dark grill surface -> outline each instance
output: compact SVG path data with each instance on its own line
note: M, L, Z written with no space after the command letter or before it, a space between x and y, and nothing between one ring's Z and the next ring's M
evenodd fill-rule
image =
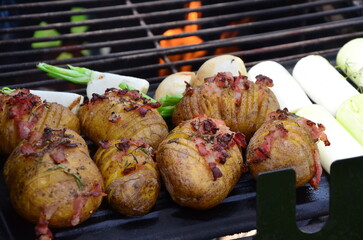
M64 67L68 64L85 67L98 71L114 73L147 79L151 83L150 96L165 75L186 69L196 71L203 62L217 54L227 53L241 57L249 68L258 62L264 60L274 60L280 62L289 70L301 57L311 54L320 54L326 57L333 63L338 50L343 44L351 39L363 36L363 1L331 0L243 0L237 1L209 0L201 1L201 6L195 9L185 7L192 1L184 0L161 0L157 1L135 0L101 0L50 1L38 2L3 0L0 9L0 85L15 88L47 89L73 92L85 94L85 86L70 83L61 79L52 79L35 67L38 62L43 62ZM222 204L208 211L197 211L177 206L170 198L167 192L163 190L156 205L150 213L142 217L129 218L116 213L105 204L86 222L74 228L54 230L56 239L207 239L250 230L256 228L256 190L255 181L247 173L241 179L230 195ZM313 191L309 186L297 189L297 220L304 225L309 220L327 216L329 212L329 178L324 174L318 191ZM0 222L0 239L32 239L34 235L34 226L24 221L12 210L3 180L0 181ZM182 46L160 47L160 40L196 36L202 43ZM197 28L197 32L185 32L170 36L162 35L166 31L191 25ZM203 50L205 55L188 59L174 60L174 55L196 54ZM186 15L191 12L199 12L200 18L193 20L187 20Z

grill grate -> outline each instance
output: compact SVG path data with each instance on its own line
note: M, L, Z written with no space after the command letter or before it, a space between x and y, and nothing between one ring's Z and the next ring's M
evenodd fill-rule
M168 73L176 72L183 66L192 64L193 72L219 48L243 58L248 66L257 61L278 58L282 59L305 53L320 51L335 52L336 48L351 38L363 36L362 27L362 5L353 5L350 1L338 0L308 1L272 1L268 0L252 1L202 1L202 6L195 9L185 8L186 0L170 1L89 1L59 1L2 5L0 11L3 16L0 20L0 47L2 51L0 58L0 78L2 86L46 88L57 90L70 90L74 92L85 93L85 87L67 83L63 80L51 80L34 67L40 61L62 66L69 64L87 67L95 70L111 72L144 78L151 82L151 92L155 89L158 82L164 78L158 74L162 68ZM160 41L178 37L187 37L196 35L205 42L199 44L161 48ZM206 50L206 55L197 59L170 61L170 55ZM195 24L200 28L197 32L186 32L172 36L162 35L166 30L185 26ZM57 30L58 36L45 36L33 38L38 31ZM186 13L198 11L203 17L192 21L185 20ZM236 33L233 38L221 39L221 33L230 32ZM71 21L69 18L80 15L86 16L82 22ZM53 42L54 47L39 47L39 43ZM83 27L83 32L73 31L74 27ZM246 20L231 26L230 23L242 19ZM161 59L165 60L163 64L159 64ZM71 11L75 7L79 8Z
M68 64L85 67L98 71L109 72L147 79L151 83L150 96L167 73L175 73L186 66L191 66L190 71L196 71L201 64L212 56L223 51L240 57L245 61L247 69L262 60L274 60L281 63L290 70L297 60L308 54L321 54L333 62L339 47L352 38L363 37L363 1L329 0L201 0L201 6L195 9L185 8L191 0L161 0L157 1L135 0L65 0L38 2L3 0L0 9L0 85L15 88L47 89L73 92L85 94L85 87L67 82L62 79L51 79L34 66L42 61L55 65L64 66ZM75 228L54 230L56 239L100 239L106 237L110 239L209 239L239 232L245 232L256 228L256 185L251 176L246 174L241 179L228 198L215 208L202 212L180 207L175 204L164 189L151 213L141 217L130 218L119 215L104 204L89 220ZM297 188L296 217L300 227L312 219L326 217L329 213L329 178L323 174L319 190L313 191L308 187ZM0 198L3 202L0 206L0 238L9 239L27 239L34 234L34 226L26 222L12 211L1 174L0 181ZM194 36L204 41L196 44L164 48L160 47L160 41ZM166 30L195 25L199 31L193 32L185 32L170 36L162 35ZM173 56L177 54L193 53L198 51L204 51L206 55L195 58L173 61ZM198 11L202 17L194 20L186 20L186 14ZM220 37L225 33L230 33L229 39ZM48 32L56 32L56 36L51 36ZM22 231L17 231L17 226L22 226Z

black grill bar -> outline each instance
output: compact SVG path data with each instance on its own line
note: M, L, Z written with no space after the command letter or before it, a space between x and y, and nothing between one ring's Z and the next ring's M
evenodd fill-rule
M250 17L262 16L266 14L266 10L258 10L250 12L224 15L215 17L208 17L193 21L184 20L176 22L158 24L154 24L122 28L122 29L105 30L95 31L89 34L83 34L79 36L75 36L75 34L67 34L57 37L40 38L36 40L34 38L20 39L16 41L13 40L1 41L0 46L3 44L21 44L35 42L41 42L48 41L86 38L99 35L119 33L128 33L136 31L142 31L163 29L167 29L194 24L204 24L209 22L212 20L218 21L233 20ZM253 22L249 24L218 27L203 30L199 30L197 33L193 32L180 34L172 36L165 36L159 35L152 39L145 37L131 40L134 41L144 41L148 40L156 41L175 38L176 37L183 37L196 35L201 36L207 34L212 34L216 32L241 30L247 27L251 28L256 27L267 27L268 25L283 24L292 21L310 20L312 19L331 16L337 14L344 14L353 13L358 10L362 10L363 6L359 6L357 7L349 7L341 9L338 9L288 17L257 22ZM20 51L14 51L10 53L13 56L19 54L32 54L41 51L45 53L48 52L61 52L67 50L76 50L97 48L122 44L129 43L125 41L111 41L104 43L95 43L66 47L60 47L36 50ZM291 10L291 7L279 7L281 8L269 9L267 12L276 14L285 12ZM314 1L313 3L303 4L298 5L293 9L303 9L307 7L315 7L322 4ZM42 30L50 28L48 25L46 26L35 26L34 28L28 27L21 28L22 31L26 28L33 30ZM86 24L82 22L83 23L70 23L72 24L62 23L62 27L82 26ZM94 22L107 23L102 20L94 20ZM5 51L2 55L2 57L7 56ZM59 26L59 24L54 24L54 26Z
M219 48L238 47L232 51L247 62L263 61L263 51L270 53L273 58L282 58L300 54L305 49L310 52L328 50L335 44L327 39L328 44L319 45L323 36L328 38L346 33L337 39L342 42L350 38L349 33L361 34L363 18L360 18L363 6L354 6L343 0L293 1L292 5L289 0L271 1L267 0L253 1L223 1L219 0L201 1L203 6L193 9L186 8L185 4L191 2L186 0L172 1L106 1L106 5L102 6L92 1L78 1L73 5L68 1L54 1L55 5L48 3L45 7L55 7L58 11L44 13L35 11L30 13L23 12L29 7L34 10L42 3L30 3L0 6L0 10L18 10L21 14L1 18L0 22L17 22L23 19L28 21L34 18L59 20L43 26L32 23L28 26L19 24L12 27L0 28L0 35L15 36L14 38L0 38L0 48L4 49L0 57L0 77L4 85L41 87L58 87L63 80L49 81L47 76L34 67L39 62L44 61L50 64L64 66L68 64L86 67L97 70L129 75L145 78L155 84L163 78L157 72L161 69L168 69L172 72L176 72L180 66L192 65L194 69L213 54ZM160 41L186 37L196 36L203 39L203 43L164 48L160 47ZM206 56L195 59L186 59L173 62L169 59L172 55L200 51L206 51ZM198 25L199 30L195 32L186 32L166 37L163 32L169 29L180 28L193 24ZM31 32L54 29L60 32L59 36L34 38ZM41 43L50 41L62 41L62 44L54 47L32 48L32 43ZM74 15L89 15L89 19L81 22L71 22L66 18ZM185 15L191 12L200 12L202 17L194 21L186 20ZM69 28L79 26L87 26L87 32L79 33L68 33ZM64 52L75 53L73 58L60 59L56 56ZM223 32L235 32L236 36L225 39L219 38ZM84 6L84 10L77 11L63 10L75 5ZM79 91L83 86L73 86L71 91ZM107 48L110 52L102 55L101 51ZM80 54L83 50L91 51L91 54ZM115 15L117 11L123 11L124 14ZM247 19L232 25L231 22ZM329 6L332 10L323 10ZM160 63L160 59L164 59L164 63Z
M167 55L180 54L185 52L189 52L212 49L218 47L224 47L244 44L251 43L268 41L276 39L317 32L321 33L322 31L335 30L342 28L348 28L356 26L362 26L363 22L363 17L358 17L345 20L338 21L297 28L278 31L274 32L270 32L253 35L237 37L232 39L222 39L205 42L203 44L154 49L146 49L110 54L106 56L99 56L83 57L82 60L84 61L78 64L80 66L91 66L99 64L109 64L121 60L126 60L125 56L130 59L137 58L150 57L154 55ZM27 63L12 65L4 65L0 66L0 70L21 68L32 67L39 62L27 62ZM56 61L48 61L52 64L65 63L72 63L79 62L78 59L66 59L68 60ZM10 77L9 73L4 72L0 73L0 77ZM316 44L320 42L320 38L310 41ZM131 43L133 40L127 40ZM30 73L26 71L23 73Z
M82 45L76 45L68 47L52 48L34 50L16 51L2 54L2 57L14 56L29 55L39 52L43 54L50 53L56 53L64 51L70 51L85 49L92 49L109 46L126 45L130 43L152 41L157 41L179 37L193 36L194 35L201 36L216 33L214 32L229 31L242 30L245 28L251 28L264 27L275 24L283 24L291 21L308 20L321 17L325 17L337 14L343 14L363 9L363 7L350 7L342 9L295 16L291 17L269 20L233 26L226 26L200 30L198 33L185 33L169 37L161 35L150 37L150 36L133 39L129 39L105 42L101 43L93 43ZM130 28L117 30L99 30L101 31L82 34L66 34L56 37L43 38L35 41L64 40L80 39L78 37L85 39L97 35L102 35L108 33L115 33L119 31L124 32L129 31L134 28ZM5 43L15 44L35 42L33 37L27 39L20 39L16 41L9 40L0 42L0 46ZM266 15L266 10L260 10L244 14L238 14L238 18L242 18L252 16ZM90 57L82 57L73 59L71 62L77 62L86 61L90 58L96 59L100 59L112 57L112 55L104 55L106 56ZM269 13L281 13L281 11L285 11L292 8L290 7L271 9L270 8ZM24 65L4 65L1 69L16 69L24 67ZM142 30L153 30L157 27L160 28L160 23L156 26L150 25L149 29L146 25L136 28ZM61 64L61 61L52 61L53 64ZM305 4L301 4L305 6L295 6L295 10L301 7L306 7ZM197 20L189 23L200 23L201 21ZM217 18L222 20L227 19L223 16ZM235 19L237 18L236 14L230 19ZM210 18L207 18L203 21L210 21ZM186 24L189 22L184 20L183 23Z

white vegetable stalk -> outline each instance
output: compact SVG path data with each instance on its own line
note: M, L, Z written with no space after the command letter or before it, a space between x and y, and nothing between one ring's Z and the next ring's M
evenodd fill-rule
M228 55L222 55L214 57L210 59L203 63L201 67L198 70L196 76L191 82L191 84L193 87L201 85L204 83L204 79L209 77L213 77L214 76L220 72L231 72L233 76L239 76L240 74L245 75L247 75L247 71L245 67L244 63L242 59L236 56L230 55L226 54Z
M253 66L248 72L248 76L250 80L255 79L257 75L263 75L268 77L272 79L274 85L271 89L274 93L277 98L282 109L286 107L290 111L294 111L300 108L311 104L310 100L300 86L287 70L280 64L276 62L272 61L263 61Z
M30 94L31 93L38 96L43 100L47 101L48 102L54 102L64 106L68 108L76 115L78 111L80 106L83 102L85 98L81 95L73 93L65 92L50 91L38 90L30 90Z
M311 104L296 111L296 114L318 123L322 123L326 128L325 132L327 135L330 142L330 146L325 146L323 142L319 141L317 144L319 150L320 156L320 160L323 167L330 174L330 168L332 163L337 160L350 158L359 156L363 156L363 148L325 108L319 105L315 104Z
M318 55L310 55L299 60L293 70L293 76L310 98L316 103L321 105L329 111L334 117L338 109L343 102L354 96L360 94L326 59Z
M336 119L341 123L354 138L363 146L363 95L359 94L349 99L342 104L338 110L336 115Z
M344 45L339 51L337 55L336 62L338 66L356 85L362 89L363 87L363 38L357 38L352 40L351 40Z
M87 90L86 88L88 98L92 98L92 94L95 93L100 94L104 94L106 89L111 88L119 88L120 83L125 83L135 89L141 91L139 92L147 93L147 92L149 88L149 82L143 79L132 77L114 74L110 73L106 73L94 71L92 71L91 78L87 85Z
M149 82L143 79L132 77L114 74L110 73L106 73L95 71L85 68L75 67L68 65L69 69L65 69L44 63L40 63L36 66L40 69L48 73L53 77L66 79L67 80L79 84L87 84L87 97L90 99L93 93L103 94L107 88L119 88L120 83L125 83L131 87L140 91L140 92L147 93L149 86Z

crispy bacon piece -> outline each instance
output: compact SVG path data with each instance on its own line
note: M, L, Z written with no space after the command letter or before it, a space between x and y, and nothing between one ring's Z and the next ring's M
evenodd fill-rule
M204 156L208 155L209 151L207 149L205 144L203 143L198 143L200 144L196 144L196 146L200 155L203 156Z
M25 156L36 156L37 154L37 153L34 149L32 144L28 143L27 143L23 145L22 146L20 149L21 153Z
M233 139L237 144L239 147L246 148L247 144L245 136L241 133L240 132L236 132L233 137Z
M312 178L309 183L314 189L318 189L318 186L320 182L322 173L322 168L320 162L317 160L315 160L315 168L316 172L314 178L313 176L313 180Z
M192 87L189 83L185 81L186 87L186 88L183 95L185 96L192 95L194 91Z
M277 139L282 138L287 138L288 133L287 129L282 125L284 124L276 124L274 130L270 130L268 134L264 136L264 141L259 147L255 149L255 157L250 162L257 163L264 160L269 158L270 153L273 142Z
M99 141L100 146L104 149L106 149L112 146L112 144L110 140L102 140L104 141Z
M101 101L105 99L107 99L107 97L96 93L94 93L93 92L92 97L90 101L92 104L96 103L97 101Z
M73 209L74 213L72 217L71 222L72 226L77 226L75 225L79 224L80 220L82 216L82 209L85 202L85 200L83 196L79 195L73 200Z
M226 162L227 158L232 157L226 150L235 145L236 144L240 147L244 146L245 148L246 144L244 135L240 133L236 133L232 132L225 126L223 121L215 120L212 119L203 114L199 114L201 115L196 116L194 121L190 122L191 127L196 133L193 140L198 151L199 155L204 157L211 168L215 180L222 176L221 170L216 167L216 162L223 164Z
M116 144L117 149L120 151L126 152L130 147L129 141L125 140L127 141L124 140Z
M211 168L214 180L218 179L218 178L222 177L222 174L219 168L217 167L215 162L210 162L209 165L210 169Z
M269 87L273 87L274 83L273 85L273 80L270 78L266 76L259 74L261 75L257 75L256 78L256 84L261 85L263 85Z
M92 187L89 191L90 192L86 192L82 194L82 196L87 197L93 197L106 196L107 194L102 191L102 187L100 183L101 182L99 182L95 180Z
M51 231L48 226L49 222L49 220L53 215L58 208L54 205L50 205L43 208L40 214L39 220L36 226L35 227L35 232L38 237L38 240L49 240L53 239L53 235Z

